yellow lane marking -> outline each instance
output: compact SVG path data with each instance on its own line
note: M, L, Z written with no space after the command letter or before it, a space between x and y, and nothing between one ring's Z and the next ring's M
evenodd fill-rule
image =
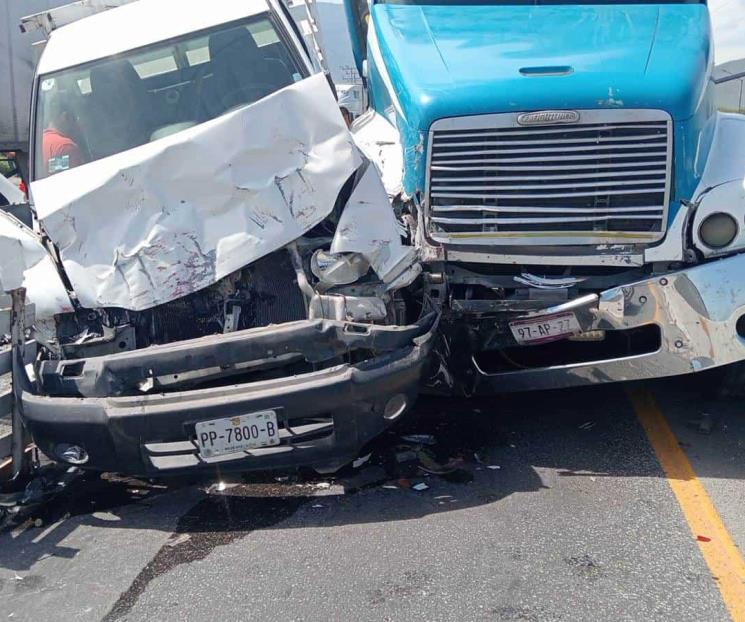
M745 622L745 560L732 539L705 489L697 477L687 457L679 445L678 441L649 391L635 387L628 390L629 397L654 450L712 575L715 579L725 604L734 622Z

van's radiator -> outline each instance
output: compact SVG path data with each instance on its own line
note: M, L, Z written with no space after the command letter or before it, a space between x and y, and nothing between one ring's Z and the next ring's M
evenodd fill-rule
M611 243L651 243L664 237L670 196L672 155L672 122L667 112L654 110L585 110L560 116L569 117L569 123L545 123L552 115L501 114L442 119L433 124L429 138L427 193L427 220L429 235L437 241L450 244L511 245L578 245Z

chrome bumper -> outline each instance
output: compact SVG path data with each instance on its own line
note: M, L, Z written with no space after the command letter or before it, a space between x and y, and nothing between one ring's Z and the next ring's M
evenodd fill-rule
M745 315L745 254L731 257L608 290L598 294L591 294L567 303L529 314L525 317L543 317L570 310L575 312L583 330L623 330L654 324L659 326L661 333L661 345L658 351L635 356L491 374L483 371L473 358L478 385L483 384L496 391L518 391L567 387L612 382L655 378L686 374L745 360L745 339L739 335L736 326L741 316Z

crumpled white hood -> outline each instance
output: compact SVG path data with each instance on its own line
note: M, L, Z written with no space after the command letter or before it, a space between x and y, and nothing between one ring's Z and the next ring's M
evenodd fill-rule
M136 310L151 308L202 289L301 236L331 213L342 185L362 163L324 76L320 73L284 89L252 105L177 134L33 183L31 190L41 224L59 248L65 270L82 305L90 308L110 306Z

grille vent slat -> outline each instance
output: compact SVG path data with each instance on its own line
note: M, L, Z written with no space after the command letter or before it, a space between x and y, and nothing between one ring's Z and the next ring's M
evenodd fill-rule
M539 244L542 234L554 244L593 244L614 240L650 243L661 238L665 231L671 179L672 127L669 116L664 111L597 110L582 112L581 123L563 126L518 126L515 114L449 119L434 124L430 136L428 180L428 231L436 241L461 243L471 235L476 243L487 244L491 233L500 244L509 244L511 235L522 243Z

